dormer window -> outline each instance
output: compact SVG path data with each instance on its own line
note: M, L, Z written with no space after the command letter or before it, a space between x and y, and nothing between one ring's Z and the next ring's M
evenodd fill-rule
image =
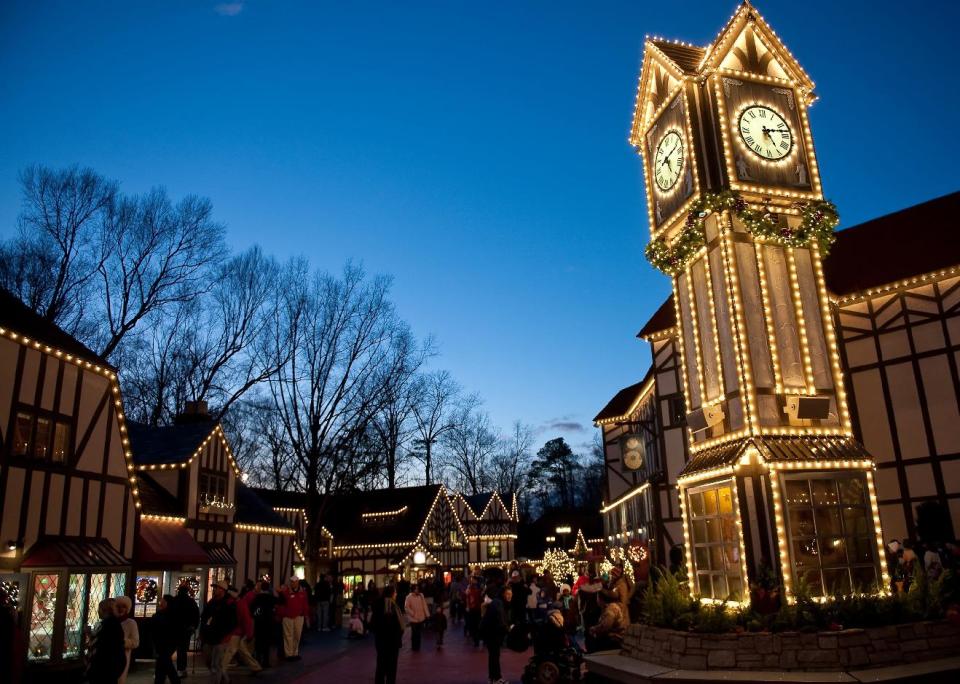
M211 472L201 472L199 478L198 495L201 513L225 514L233 511L233 504L227 500L227 477L223 474Z

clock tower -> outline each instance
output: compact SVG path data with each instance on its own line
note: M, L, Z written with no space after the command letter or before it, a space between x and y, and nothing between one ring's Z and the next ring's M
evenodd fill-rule
M703 515L702 487L714 487L716 478L729 480L727 500L736 511L737 561L723 571L731 588L735 570L742 585L761 563L778 557L787 595L804 554L791 545L802 529L789 523L786 497L800 485L788 490L782 471L829 479L835 473L862 481L864 507L870 511L868 550L858 556L867 569L856 577L848 567L844 586L883 586L882 550L870 457L853 438L821 262L830 247L838 219L834 206L823 199L820 176L806 109L816 100L813 81L749 1L742 3L711 45L703 47L651 37L646 41L630 136L643 161L651 238L646 257L672 279L676 345L681 352L690 460L678 481L684 517L687 559L701 596L712 594L700 581L717 573L696 560L697 531L689 516ZM841 576L818 568L819 585L826 594L828 579ZM812 523L804 544L819 543ZM830 538L842 538L846 530L840 523Z

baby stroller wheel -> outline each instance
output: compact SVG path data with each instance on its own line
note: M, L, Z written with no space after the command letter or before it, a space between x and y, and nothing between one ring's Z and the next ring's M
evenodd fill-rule
M561 673L558 667L554 662L546 661L539 664L536 673L536 684L557 684L560 680Z

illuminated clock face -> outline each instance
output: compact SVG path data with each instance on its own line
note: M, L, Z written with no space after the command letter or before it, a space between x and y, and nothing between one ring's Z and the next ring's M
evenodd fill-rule
M631 436L624 441L624 447L623 460L624 464L628 469L633 470L639 469L642 465L643 461L643 445L639 437Z
M788 156L793 149L794 141L793 133L785 119L773 109L763 105L752 105L743 110L737 122L738 133L742 141L750 151L767 161L778 161Z
M671 189L677 182L680 177L684 162L684 155L682 139L678 131L672 130L665 134L657 146L654 157L653 170L656 185L659 190L665 192Z

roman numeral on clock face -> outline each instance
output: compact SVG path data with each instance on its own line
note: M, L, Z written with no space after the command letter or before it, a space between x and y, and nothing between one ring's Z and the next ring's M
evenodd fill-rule
M767 161L776 162L786 159L793 152L793 139L792 132L786 118L774 108L764 104L756 103L741 110L735 124L740 142L752 153Z

